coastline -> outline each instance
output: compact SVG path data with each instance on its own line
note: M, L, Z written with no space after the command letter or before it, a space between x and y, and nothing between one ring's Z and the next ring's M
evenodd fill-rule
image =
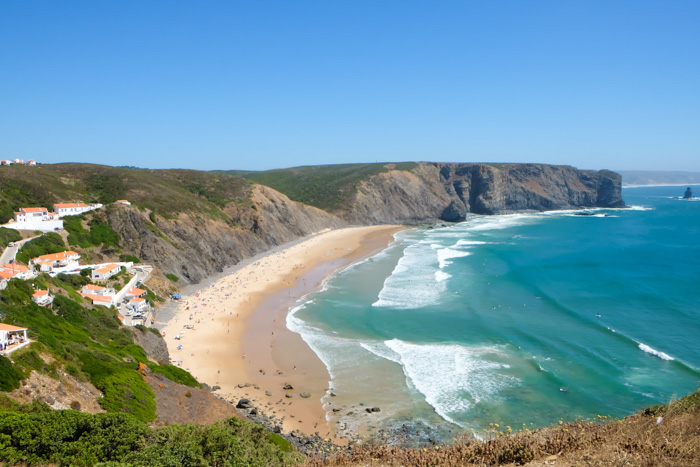
M346 228L323 232L274 249L244 262L199 284L186 287L179 302L173 302L161 308L157 327L163 331L173 363L191 372L200 382L219 387L216 393L235 404L243 397L274 421L285 433L298 430L307 435L336 438L336 434L328 423L321 398L326 396L330 377L326 367L301 337L286 327L286 316L292 303L319 288L326 279L337 271L386 248L393 240L395 233L406 227L396 225Z

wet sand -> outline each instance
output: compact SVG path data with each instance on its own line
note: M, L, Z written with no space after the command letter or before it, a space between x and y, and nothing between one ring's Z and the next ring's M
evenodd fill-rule
M191 372L200 382L220 387L217 393L235 402L244 397L268 415L275 418L286 432L298 429L308 435L317 434L322 437L334 438L335 434L328 424L321 400L326 394L330 377L325 366L299 335L286 329L286 318L290 305L307 294L319 288L324 280L338 270L385 248L403 226L372 226L340 229L322 233L258 259L197 289L186 289L182 299L165 314L159 311L159 318L167 318L167 324L162 328L173 362ZM293 389L283 389L288 383Z

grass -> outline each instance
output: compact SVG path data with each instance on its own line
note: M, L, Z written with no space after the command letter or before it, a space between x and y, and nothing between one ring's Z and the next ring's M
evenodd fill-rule
M230 203L249 202L250 181L229 174L187 170L154 170L120 167L114 167L92 164L63 163L59 164L44 164L32 167L20 166L4 166L0 172L0 222L7 222L20 207L43 206L50 209L54 203L78 200L89 202L112 203L118 199L128 199L135 208L151 211L168 219L175 219L179 213L193 213L200 216L232 222L222 209Z
M79 246L83 248L100 247L111 247L119 248L119 236L109 225L104 217L101 213L92 212L76 216L67 216L63 218L64 228L69 234L67 238L69 245L74 246ZM89 229L84 229L83 222L87 220Z
M18 373L21 380L34 370L53 377L57 377L59 365L71 374L89 379L104 395L99 402L107 411L128 413L143 421L152 421L155 417L156 402L153 392L137 371L139 363L150 364L143 348L134 344L133 337L129 330L121 326L114 309L87 309L75 300L60 294L54 295L53 310L37 306L30 300L33 290L28 282L12 279L5 290L0 291L0 307L4 313L4 322L28 328L28 336L39 343L16 352L16 363L8 368L4 360L0 360L0 370L8 390L16 386ZM55 288L62 288L71 295L75 294L75 289L89 282L88 278L77 275L58 275L55 279L42 275L36 280ZM158 368L163 375L191 385L196 383L192 377L181 369L165 366ZM57 362L48 364L39 356L39 352L51 355Z
M376 163L372 164L350 164L298 167L294 168L273 170L261 172L234 172L253 181L273 188L287 195L290 199L330 211L343 209L346 201L355 191L362 181L372 176L392 170L400 170L409 171L416 167L416 163Z

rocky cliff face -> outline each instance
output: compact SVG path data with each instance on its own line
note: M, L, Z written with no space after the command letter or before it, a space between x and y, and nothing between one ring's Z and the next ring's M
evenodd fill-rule
M163 272L176 274L185 283L195 283L238 262L274 247L328 228L338 228L349 224L420 223L436 221L462 221L469 213L496 214L527 210L535 211L592 207L617 207L625 205L621 198L621 176L610 171L581 171L571 167L534 164L502 164L422 163L409 171L391 170L368 177L355 187L343 210L332 214L291 200L272 188L254 185L250 199L230 201L222 210L229 219L219 220L195 211L178 213L176 218L167 218L133 206L112 205L107 211L109 223L120 236L124 250L159 268Z
M538 164L496 164L424 163L410 172L392 171L374 176L362 182L355 194L351 197L348 210L340 215L351 223L423 222L436 220L453 221L463 221L468 213L483 214L498 214L528 210L540 211L562 209L576 209L584 207L620 207L624 205L621 195L621 176L611 171L583 171L567 166L554 166Z
M184 283L197 283L206 277L221 271L225 268L274 247L327 228L336 228L345 225L344 221L319 209L291 201L285 196L269 188L257 186L253 190L253 207L240 208L234 204L225 210L235 221L234 225L196 213L180 213L176 219L167 219L130 206L114 205L107 212L109 223L122 239L122 246L146 262L154 265L164 272L176 274Z

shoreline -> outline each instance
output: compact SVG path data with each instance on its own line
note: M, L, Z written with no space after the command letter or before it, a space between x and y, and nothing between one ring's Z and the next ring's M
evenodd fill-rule
M394 239L394 234L407 227L397 225L354 227L325 231L275 248L241 263L198 284L185 287L180 301L170 303L159 310L157 328L163 332L173 363L191 372L199 381L212 387L219 386L216 394L235 404L242 398L249 399L251 407L263 412L285 432L299 431L307 435L339 439L328 421L322 398L327 395L330 379L328 369L301 337L287 328L286 317L292 305L303 297L319 289L323 282L340 270L386 248Z

